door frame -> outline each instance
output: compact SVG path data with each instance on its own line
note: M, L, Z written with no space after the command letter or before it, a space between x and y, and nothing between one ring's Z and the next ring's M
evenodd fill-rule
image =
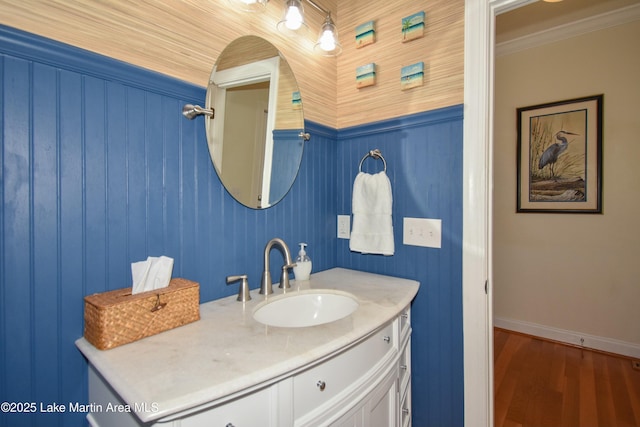
M495 17L499 14L532 3L538 0L465 0L464 71L463 180L463 299L464 391L464 417L466 426L490 427L494 425L493 369L492 262L492 176L494 80L495 46Z

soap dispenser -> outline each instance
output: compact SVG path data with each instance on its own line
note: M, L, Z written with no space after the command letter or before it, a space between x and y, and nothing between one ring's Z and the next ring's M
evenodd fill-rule
M305 243L299 243L300 249L297 257L295 261L296 265L293 269L294 274L296 281L304 281L308 280L312 269L312 261L306 253L305 248L308 245Z

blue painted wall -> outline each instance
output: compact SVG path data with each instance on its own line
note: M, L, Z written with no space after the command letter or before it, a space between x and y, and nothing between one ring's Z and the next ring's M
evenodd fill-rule
M0 401L50 403L87 402L86 363L73 343L83 332L83 295L131 285L129 263L162 254L175 258L174 274L200 282L202 302L236 293L236 287L227 287L223 278L230 274L249 273L251 288L258 288L264 244L273 236L283 237L293 249L299 241L308 241L315 271L340 266L418 279L423 285L414 305L414 426L462 425L461 226L461 176L462 130L461 107L340 131L307 122L312 138L305 148L300 172L294 186L281 203L262 212L240 206L224 191L210 162L201 118L189 122L180 115L182 104L203 102L203 89L97 55L0 26L0 200ZM350 189L361 155L378 146L388 162L394 193L394 224L396 236L396 256L383 258L350 253L346 241L336 239L336 214L350 214ZM443 219L443 250L401 246L402 216L425 216ZM84 414L36 414L0 414L0 426L84 426ZM272 276L278 277L280 260L273 256Z
M370 149L379 148L387 164L387 171L393 191L393 219L395 252L393 256L365 255L349 251L348 240L338 239L336 254L337 266L413 279L421 282L421 287L412 306L412 369L413 425L417 427L430 426L463 426L462 250L462 106L456 106L438 110L338 131L338 195L337 214L350 214L353 181L357 173L360 160ZM434 218L442 219L442 249L407 246L402 244L403 217ZM363 172L375 173L383 169L382 161L367 158L363 164Z

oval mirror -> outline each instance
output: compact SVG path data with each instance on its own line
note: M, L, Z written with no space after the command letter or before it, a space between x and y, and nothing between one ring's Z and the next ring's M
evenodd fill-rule
M296 178L302 157L304 142L304 121L301 101L295 76L283 55L269 42L257 36L243 36L230 43L223 51L213 67L207 88L206 107L215 109L215 118L205 118L206 131L210 155L216 171L226 189L238 201L249 208L260 209L270 207L277 203L286 195Z

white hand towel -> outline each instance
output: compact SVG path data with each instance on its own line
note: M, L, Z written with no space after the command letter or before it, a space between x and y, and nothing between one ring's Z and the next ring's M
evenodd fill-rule
M352 202L353 224L350 239L350 250L367 254L394 255L394 245L392 215L392 198L391 183L385 172L383 171L376 174L368 174L360 171L354 181Z

